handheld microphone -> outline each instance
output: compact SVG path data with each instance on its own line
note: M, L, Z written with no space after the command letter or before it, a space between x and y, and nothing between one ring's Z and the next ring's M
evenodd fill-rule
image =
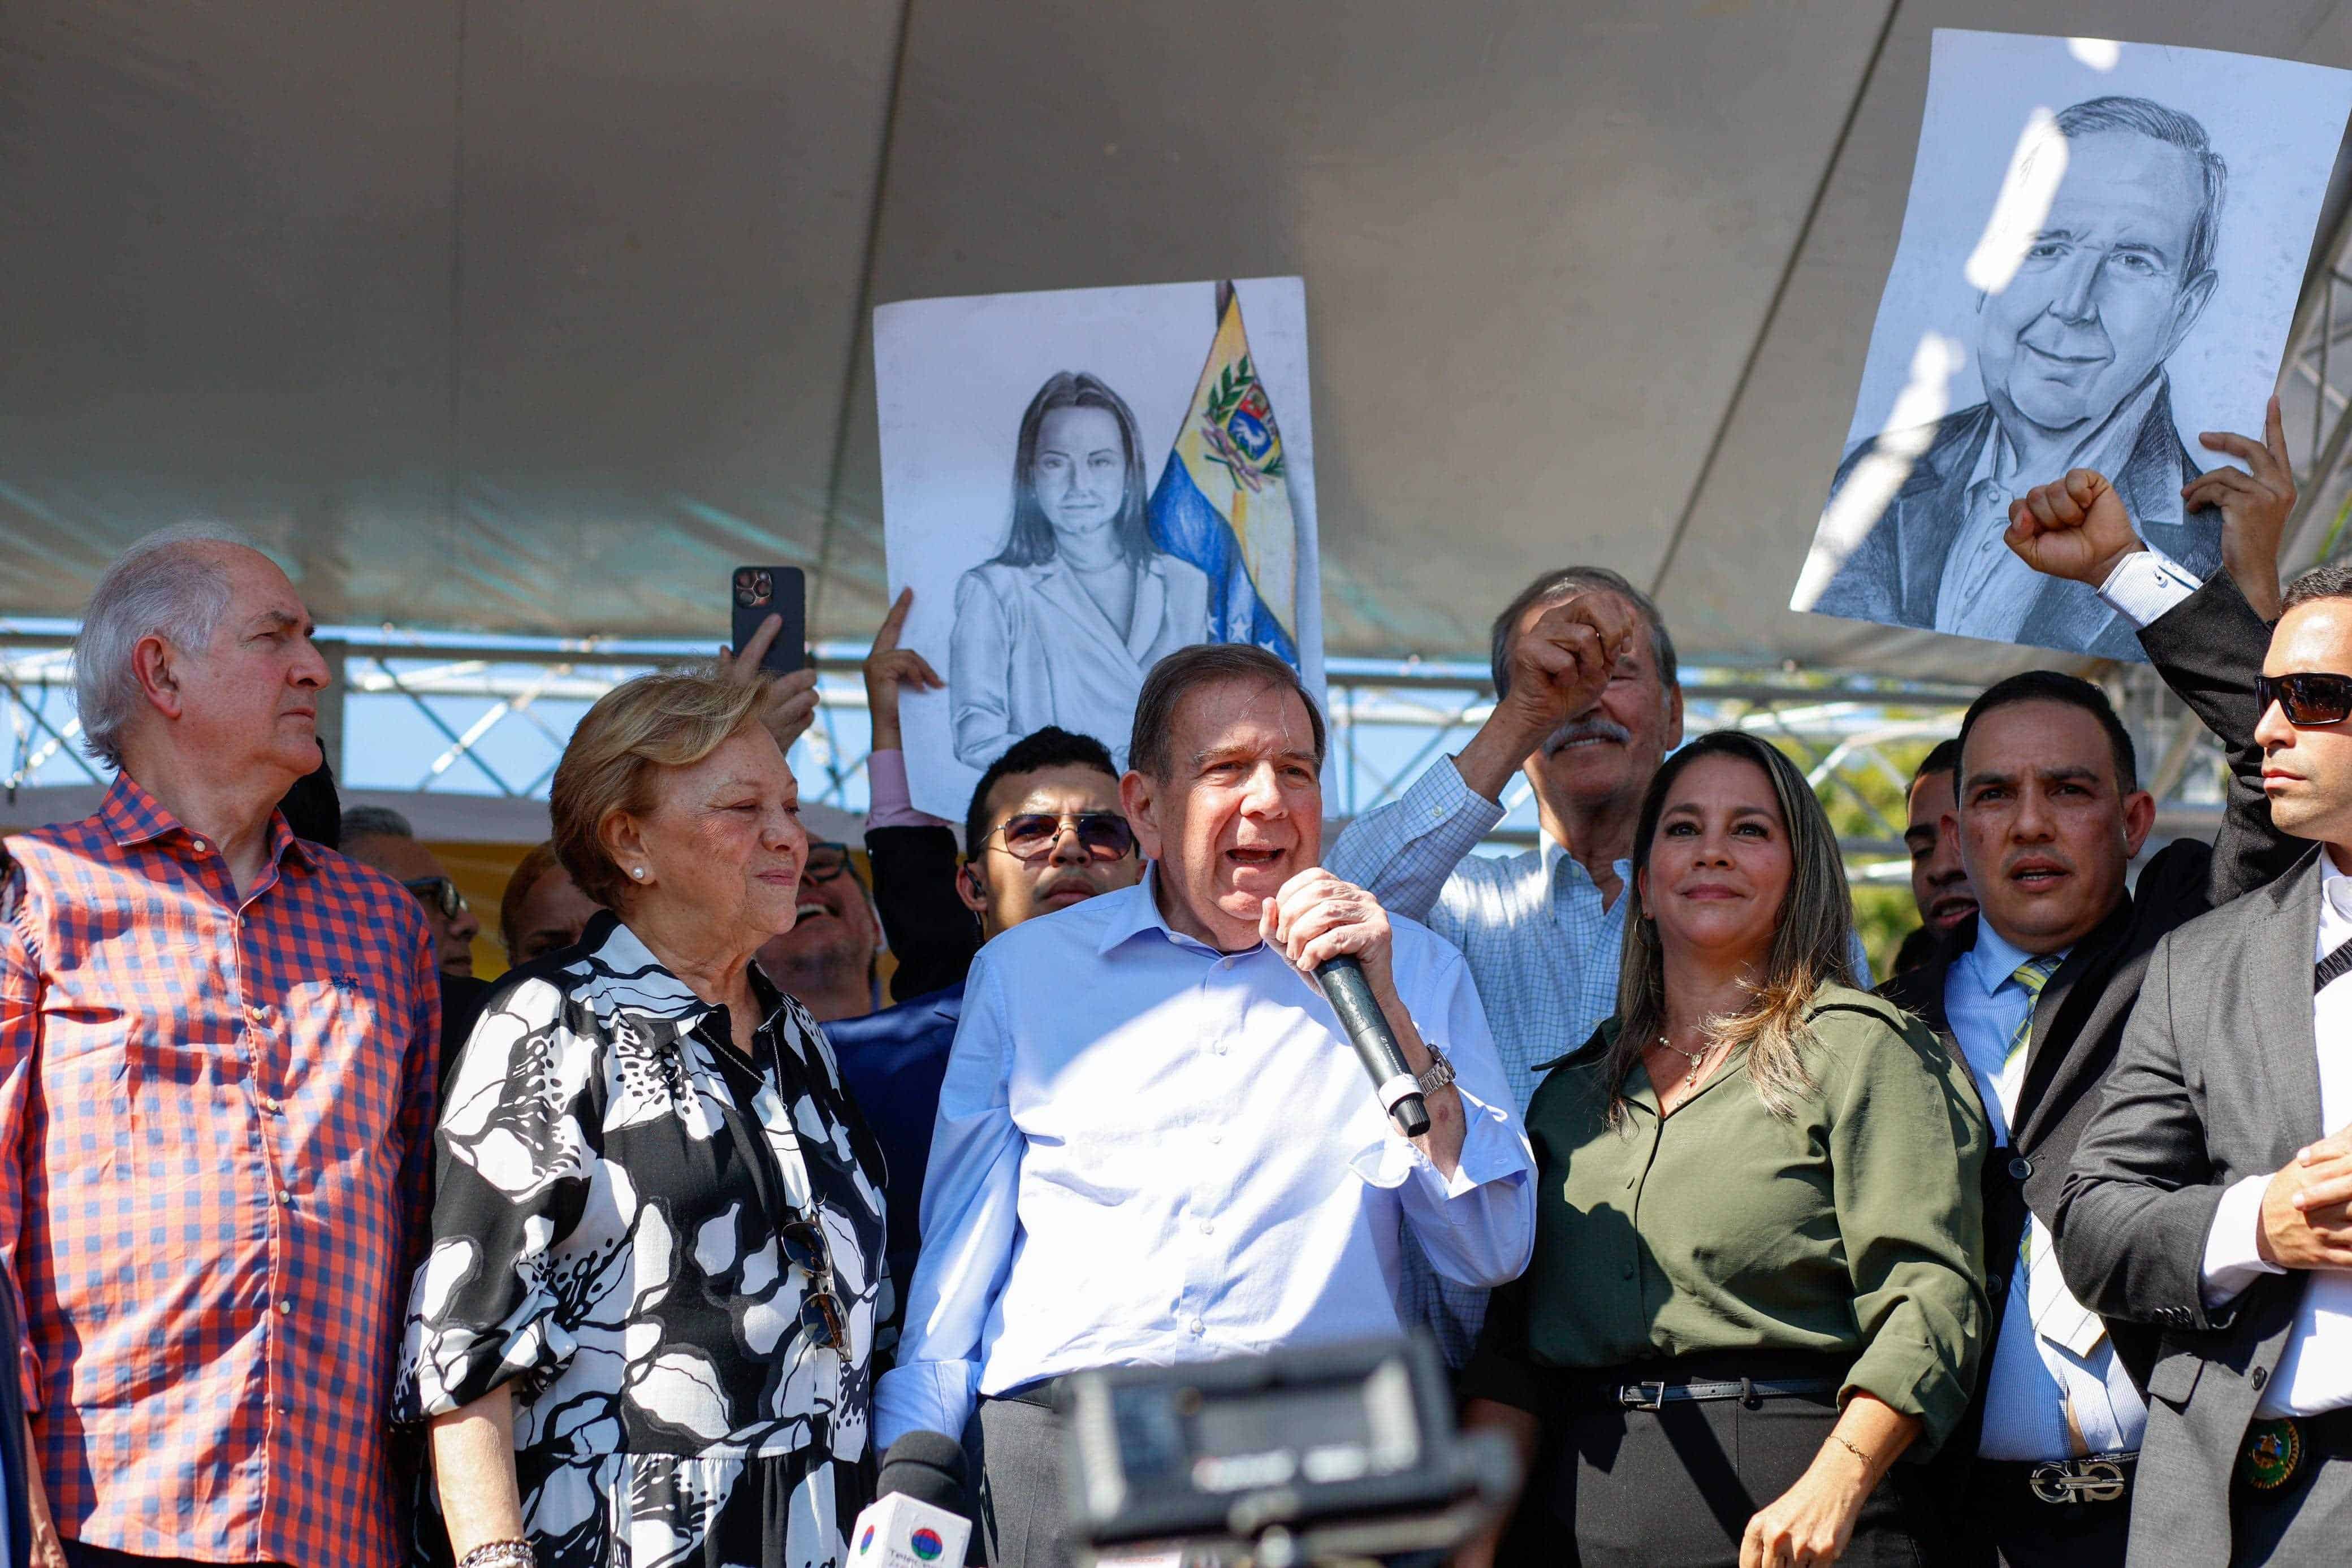
M850 1563L860 1568L955 1568L965 1562L972 1528L964 1451L957 1441L940 1433L919 1430L907 1433L887 1451L877 1474L876 1501L859 1514L851 1530Z
M1381 1104L1394 1124L1408 1139L1427 1134L1431 1124L1417 1079L1409 1070L1394 1035L1374 998L1360 960L1352 955L1340 955L1318 965L1314 974L1372 1081Z

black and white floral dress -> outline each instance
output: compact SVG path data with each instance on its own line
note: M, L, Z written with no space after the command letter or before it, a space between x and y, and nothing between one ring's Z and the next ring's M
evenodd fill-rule
M751 1061L730 1046L725 1011L699 1001L616 919L602 915L575 947L516 971L494 992L451 1077L440 1124L432 1249L413 1286L394 1416L408 1422L458 1409L504 1384L514 1388L517 1467L525 1521L542 1568L814 1568L845 1561L846 1531L870 1495L875 1467L869 1445L872 1341L885 1293L883 1167L820 1030L799 1003L754 979L767 1010ZM801 1298L817 1286L783 1255L778 1229L803 1216L823 1225L848 1334L846 1354L821 1348L799 1325Z

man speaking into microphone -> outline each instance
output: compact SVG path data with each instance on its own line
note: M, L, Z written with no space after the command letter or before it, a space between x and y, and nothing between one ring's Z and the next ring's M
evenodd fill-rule
M1084 1368L1192 1362L1397 1333L1400 1232L1408 1226L1439 1272L1472 1288L1507 1283L1528 1263L1535 1211L1530 1155L1464 960L1424 926L1388 917L1370 894L1320 871L1322 719L1288 664L1247 645L1200 645L1174 653L1153 667L1139 698L1121 803L1151 864L1141 883L1005 931L978 956L946 1074L923 1197L923 1238L898 1364L877 1385L877 1441L886 1447L911 1429L962 1434L980 1459L982 1532L991 1563L1027 1568L1067 1562L1055 1379ZM1410 1140L1395 1128L1311 971L1339 954L1356 956L1425 1103L1429 1130Z

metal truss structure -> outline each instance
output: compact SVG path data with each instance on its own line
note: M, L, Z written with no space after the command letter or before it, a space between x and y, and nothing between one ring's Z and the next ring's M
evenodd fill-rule
M320 720L341 778L350 788L541 798L577 716L610 687L641 671L703 655L699 645L589 640L470 639L358 628L325 628L320 640L341 675ZM1848 865L1857 881L1902 880L1901 801L1912 765L1932 740L1954 733L1971 688L1810 672L1691 669L1685 671L1687 730L1740 727L1784 745L1842 822ZM1332 739L1327 800L1334 816L1349 817L1396 798L1436 758L1460 748L1491 711L1492 694L1484 665L1465 661L1333 660L1328 675ZM8 737L0 786L100 782L104 770L81 753L69 683L66 622L0 622L0 705ZM819 648L818 717L794 754L808 798L856 813L866 805L867 716L857 647L837 644ZM1533 843L1538 830L1529 788L1521 779L1506 793L1506 816L1491 839L1497 849ZM2194 751L2165 752L2175 792L2195 796Z

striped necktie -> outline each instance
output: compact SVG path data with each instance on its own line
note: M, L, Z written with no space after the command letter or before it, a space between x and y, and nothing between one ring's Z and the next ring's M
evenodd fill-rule
M2030 1045L2034 1014L2041 995L2050 977L2063 961L2061 955L2042 955L2032 958L2016 969L2011 977L2028 992L2029 1005L2013 1031L2005 1054L2003 1068L2004 1072L2014 1066Z
M2066 1349L2079 1358L2088 1358L2106 1334L2104 1321L2080 1305L2067 1289L2054 1255L2052 1235L2041 1219L2030 1214L2021 1242L2018 1263L2026 1281L2029 1319L2037 1335ZM2014 1030L2004 1059L2004 1073L2016 1065L2031 1045L2034 1009L2048 980L2063 962L2063 955L2045 955L2032 958L2014 970L2012 977L2029 993L2029 1007ZM2068 1427L2077 1452L2084 1452L2069 1391L2062 1385Z

